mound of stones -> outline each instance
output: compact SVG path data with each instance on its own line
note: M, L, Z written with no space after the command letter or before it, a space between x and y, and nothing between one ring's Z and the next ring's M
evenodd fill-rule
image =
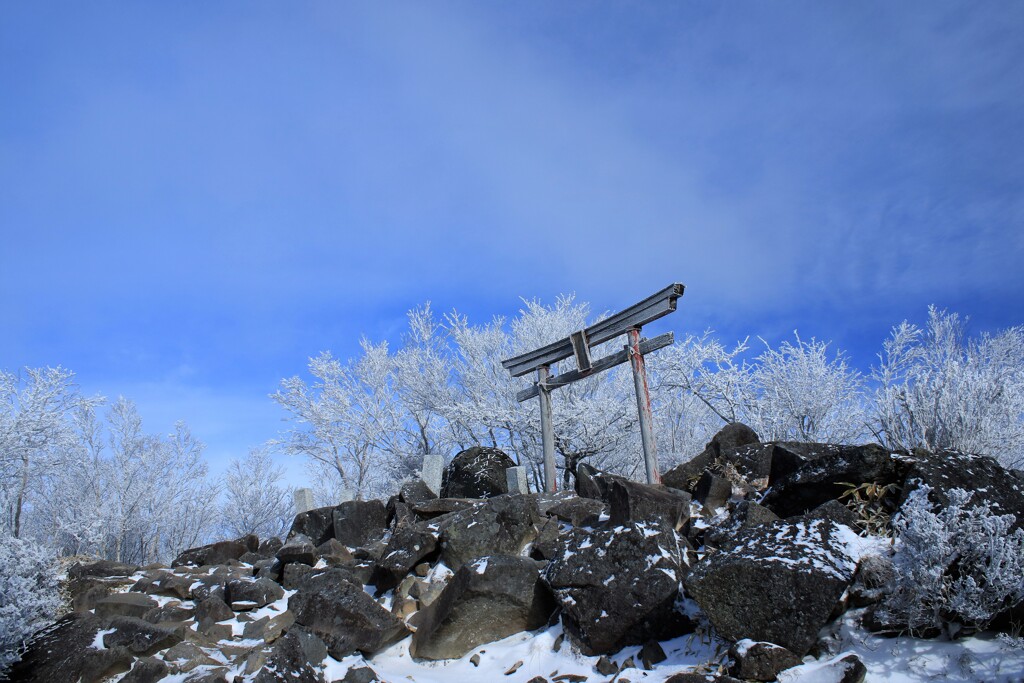
M583 655L600 657L591 681L621 680L623 671L607 657L629 646L644 646L636 666L654 667L665 655L657 643L705 628L734 644L728 653L729 675L678 674L667 680L771 681L806 655L822 652L822 630L848 608L869 606L880 595L856 549L862 520L846 505L852 488L869 483L888 493L873 504L891 514L914 487L928 484L941 505L942 491L962 483L976 498L1024 521L1024 481L990 459L958 454L893 454L879 447L761 442L751 429L735 423L719 432L701 454L665 473L662 486L642 484L580 465L574 491L509 495L504 474L513 461L497 449L475 448L458 455L446 469L440 498L420 481L407 482L389 501L351 501L298 514L284 542L251 536L186 550L167 566L138 567L102 561L73 567L67 576L73 611L37 635L9 676L13 681L100 681L119 674L123 683L321 682L326 659L363 658L337 681L378 681L371 657L408 637L410 656L423 660L459 659L500 638L561 622L567 640ZM835 680L863 681L864 665L849 655L828 663Z

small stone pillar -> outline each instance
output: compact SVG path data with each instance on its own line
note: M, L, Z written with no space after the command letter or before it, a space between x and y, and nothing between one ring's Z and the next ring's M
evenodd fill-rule
M518 466L505 469L508 494L527 494L529 490L526 470L525 466Z
M428 454L424 456L421 472L421 479L434 494L440 496L441 492L442 481L444 465L444 456L437 454Z
M293 498L296 514L300 514L313 509L314 505L313 493L311 489L307 488L296 488L293 493Z
M354 492L350 489L342 489L339 496L339 504L347 502L354 500Z

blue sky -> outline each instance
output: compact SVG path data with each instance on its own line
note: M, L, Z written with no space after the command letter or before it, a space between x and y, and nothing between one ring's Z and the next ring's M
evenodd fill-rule
M328 348L343 358L355 352L359 335L395 340L408 309L430 299L437 310L457 308L478 321L516 312L520 296L548 299L571 290L599 310L615 310L677 280L688 285L678 311L666 323L680 335L714 326L723 337L804 335L834 340L865 368L893 323L921 319L929 302L970 315L974 332L1024 323L1024 2L341 3L5 3L0 10L0 368L63 364L76 371L83 391L136 399L151 431L165 431L180 417L206 442L215 464L277 434L282 415L267 397L281 378L303 372L306 358Z

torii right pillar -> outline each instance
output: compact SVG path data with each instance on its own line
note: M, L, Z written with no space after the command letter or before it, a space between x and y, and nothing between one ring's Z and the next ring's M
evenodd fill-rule
M640 328L632 328L627 331L628 343L627 347L632 368L637 402L642 445L644 454L647 482L651 484L661 484L661 479L658 466L653 425L653 415L644 357L640 349Z

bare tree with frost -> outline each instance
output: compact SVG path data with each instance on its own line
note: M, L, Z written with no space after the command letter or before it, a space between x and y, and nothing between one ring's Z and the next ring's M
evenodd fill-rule
M16 538L22 534L24 512L40 480L54 469L63 467L62 456L74 443L75 437L70 416L80 406L98 403L100 399L89 399L79 396L71 371L58 366L53 368L26 368L19 374L0 371L0 499L3 503L2 525Z
M272 444L290 454L304 456L314 475L320 477L336 497L345 488L362 498L385 493L394 477L398 434L402 431L401 411L394 397L387 344L374 345L364 339L361 343L363 356L344 364L326 352L309 360L308 370L316 381L310 385L297 376L282 381L280 390L270 396L290 414L291 429Z
M972 339L966 338L965 325L956 314L938 310L931 306L926 326L922 329L905 321L894 328L879 357L880 363L872 372L878 387L875 395L873 428L879 440L891 448L962 451L996 457L1005 467L1024 467L1024 327L1015 327L992 335L984 334Z
M254 448L243 458L232 459L224 479L224 498L220 510L220 521L222 532L229 537L236 538L255 533L262 538L279 537L287 530L295 513L292 501L292 488L282 485L284 469L274 465L270 452L265 448Z

